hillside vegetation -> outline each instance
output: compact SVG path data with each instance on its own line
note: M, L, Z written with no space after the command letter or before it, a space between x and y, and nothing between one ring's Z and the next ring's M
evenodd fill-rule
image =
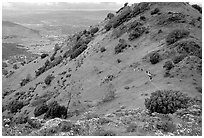
M6 65L4 65L4 74L2 84L2 93L3 135L8 135L51 136L86 136L90 135L95 136L134 136L132 135L143 136L191 136L202 135L202 36L202 10L194 5L193 7L188 3L148 3L144 2L128 6L128 2L115 13L109 13L105 19L98 24L76 33L68 38L62 45L56 45L53 52L48 55L44 55L25 65L15 69L12 73L5 71ZM152 81L149 77L151 73Z

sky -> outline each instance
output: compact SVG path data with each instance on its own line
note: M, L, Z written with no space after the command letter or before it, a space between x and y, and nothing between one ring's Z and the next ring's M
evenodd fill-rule
M69 2L73 3L86 2L98 3L103 2L115 2L120 4L124 4L125 2L132 3L144 1L149 2L172 2L170 1L174 2L178 2L178 0L177 1L175 0L156 0L158 1L152 0L147 0L149 1L145 0L1 0L4 2L2 3L3 5L7 3L5 2L23 2L36 3L43 4L41 3L56 2ZM179 2L190 2L197 3L201 4L202 2L202 0L179 0Z

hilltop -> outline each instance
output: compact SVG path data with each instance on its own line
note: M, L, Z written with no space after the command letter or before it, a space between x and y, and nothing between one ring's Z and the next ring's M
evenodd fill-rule
M202 109L201 105L202 97L202 11L198 11L195 7L187 3L141 3L130 5L126 4L115 13L109 13L105 19L98 24L92 26L69 37L60 45L56 45L52 54L45 54L11 73L3 77L2 84L2 96L3 117L17 123L12 124L5 121L3 129L4 135L201 135ZM167 103L161 98L156 101L151 103L151 97L158 96L151 93L158 92L170 101ZM147 71L151 72L153 79L151 82L148 77ZM182 105L187 102L189 105ZM190 120L190 115L194 119ZM188 125L189 121L192 125Z

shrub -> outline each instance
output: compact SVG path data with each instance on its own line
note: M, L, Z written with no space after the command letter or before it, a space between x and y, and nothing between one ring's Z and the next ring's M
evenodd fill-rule
M55 58L55 56L57 52L55 51L50 58L50 61L53 61Z
M97 27L95 27L91 29L90 32L92 34L96 34L94 33L98 32L99 28Z
M158 90L152 93L151 94L150 98L145 99L145 106L151 113L155 112L164 114L173 113L177 111L179 109L183 108L187 108L189 103L190 99L187 95L182 93L183 92L178 91L168 90Z
M27 74L26 78L24 79L20 82L20 86L24 86L29 82L30 82L32 78L30 74Z
M59 118L66 118L67 116L67 108L63 106L60 106L57 101L55 101L51 102L48 106L48 108L49 108L44 117L45 119L48 118L52 118L50 119L58 117Z
M146 30L146 28L144 27L139 26L137 27L133 30L130 32L128 40L130 40L130 41L135 39L141 36Z
M106 18L109 19L113 18L114 16L114 14L112 13L108 13Z
M179 55L173 58L173 63L176 64L183 60L186 56L187 55Z
M151 55L150 56L150 60L151 64L155 64L159 62L160 60L160 54L156 52Z
M8 73L9 72L5 69L2 69L2 74L6 76Z
M2 62L2 68L8 67L7 63L6 62Z
M146 19L146 17L144 16L140 16L140 20L145 21Z
M167 35L166 41L168 45L170 45L174 43L183 38L187 37L189 34L189 32L185 30L176 29L178 30L174 30Z
M24 114L20 114L19 116L15 118L14 122L17 124L23 124L27 123L28 117L28 116Z
M173 61L168 60L170 61L166 61L163 66L163 68L166 68L166 70L171 70L174 66L172 62Z
M71 52L71 50L66 51L63 55L63 58L68 58L70 56Z
M44 81L46 85L50 85L51 81L55 78L53 75L48 75L45 79Z
M38 106L34 109L34 116L37 117L47 112L48 108L47 104L45 103L42 104Z
M8 107L8 111L9 109L11 113L15 113L19 111L17 110L21 110L24 106L24 105L23 101L14 100L10 102L7 107Z
M177 52L184 55L188 55L187 54L196 56L202 59L202 49L200 45L193 41L180 41L182 42L178 42L173 45L173 47L176 47Z
M135 20L136 21L131 22L129 26L128 24L128 31L130 31L134 29L139 26L140 26L144 25L140 22Z
M49 55L45 53L44 52L41 56L41 59L43 59Z
M60 48L59 44L55 44L54 50L56 53L59 49L60 51L61 46Z
M106 51L105 47L101 47L100 50L101 52L105 52Z
M77 57L84 51L87 49L87 45L83 45L81 46L77 49L71 53L70 58L73 59Z
M149 3L145 2L140 2L142 3L136 4L133 8L133 9L131 13L131 16L134 17L138 15L139 15L139 14L144 12L150 8Z
M103 27L107 30L105 31L109 31L112 27L112 24L109 22Z
M151 11L151 15L157 14L160 10L157 8L155 8L155 9Z
M16 63L15 65L14 63L13 68L14 70L15 68L15 70L19 68Z
M115 48L115 54L117 54L123 52L124 49L128 47L128 45L124 42L120 41L120 40L124 40L125 39L120 39L119 42L119 43Z
M128 7L125 8L124 7L120 14L114 17L112 21L112 27L115 28L122 24L125 20L126 22L126 19L131 12L131 9Z
M202 9L199 5L195 4L191 6L197 10L202 14Z

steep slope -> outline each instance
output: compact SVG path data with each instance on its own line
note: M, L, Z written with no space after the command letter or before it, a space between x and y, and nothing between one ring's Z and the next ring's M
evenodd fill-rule
M145 99L149 97L151 93L157 90L177 90L189 95L191 97L202 97L202 53L202 31L201 14L187 3L141 3L128 6L124 6L114 15L109 14L105 20L100 23L85 30L75 34L66 40L60 49L56 48L53 54L48 56L43 59L39 58L19 69L12 75L3 79L2 85L3 89L3 115L8 115L8 106L13 100L24 101L24 106L14 115L16 117L26 113L29 117L34 116L34 111L35 107L43 103L49 104L52 101L56 100L60 105L69 106L69 115L70 119L75 120L79 119L85 111L91 111L100 115L112 113L121 108L121 107L130 110L137 108L145 109ZM121 126L122 128L114 128L120 136L128 134L124 131L125 127ZM167 61L174 62L172 69L166 69L165 65ZM150 71L153 77L152 81L149 80L146 71ZM25 85L19 86L24 78ZM43 81L50 75L51 75L47 81ZM39 118L43 118L42 114Z

